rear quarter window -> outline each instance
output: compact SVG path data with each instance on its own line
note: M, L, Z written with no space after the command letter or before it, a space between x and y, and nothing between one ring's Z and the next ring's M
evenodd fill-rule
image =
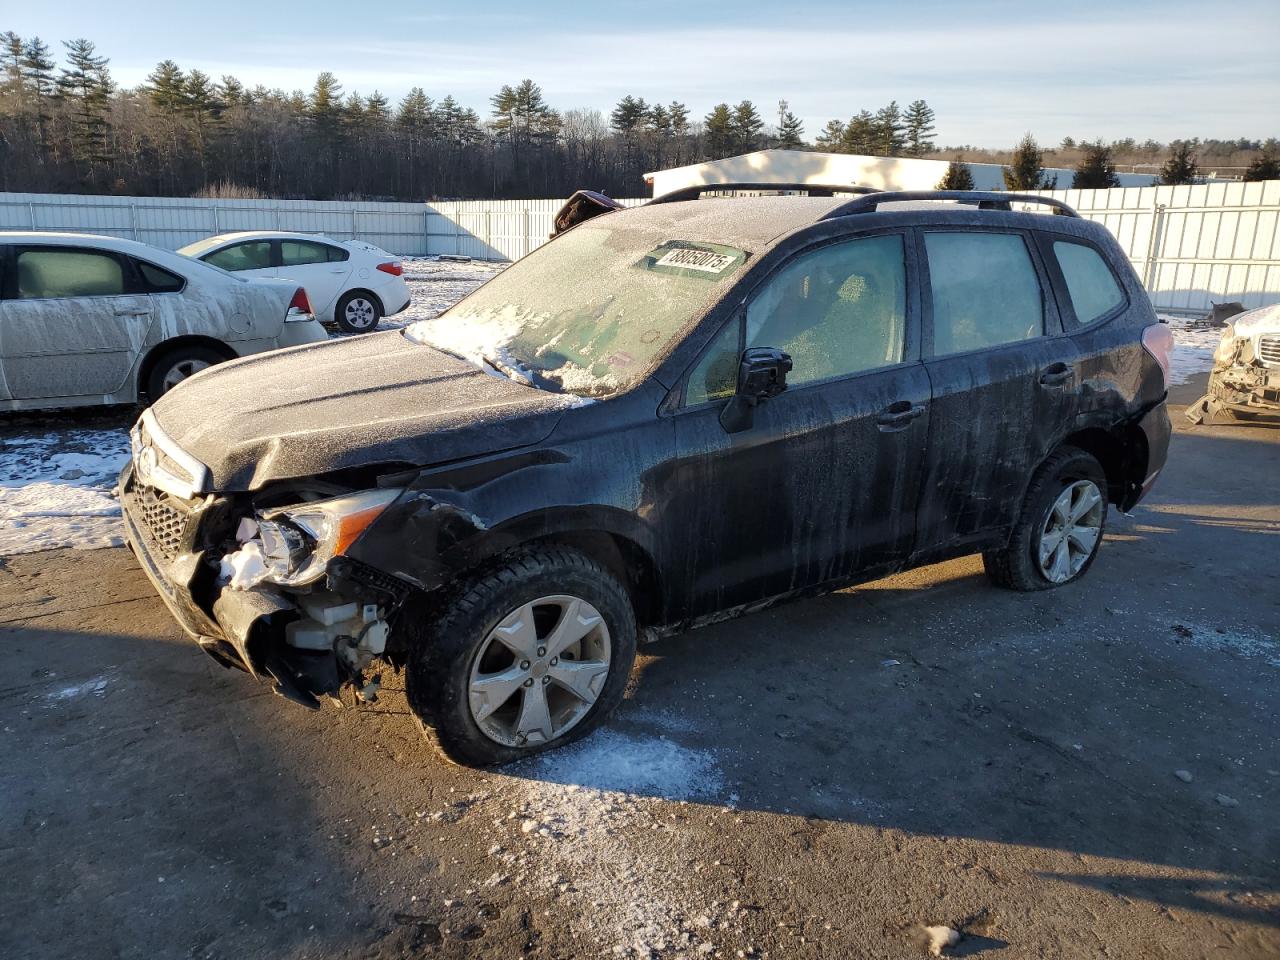
M1125 296L1122 288L1105 259L1093 248L1083 244L1066 241L1054 241L1052 245L1054 254L1064 278L1075 316L1076 327L1086 326L1104 317L1125 302Z

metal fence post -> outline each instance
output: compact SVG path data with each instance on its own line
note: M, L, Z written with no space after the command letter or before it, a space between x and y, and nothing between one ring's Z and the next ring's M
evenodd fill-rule
M132 236L133 241L139 241L139 229L137 208L135 204L129 204L131 224Z
M216 235L221 232L219 223L218 206L216 201L211 201L210 208L213 224L213 234Z
M1155 276L1157 260L1159 256L1166 204L1157 204L1152 211L1152 227L1148 243L1148 249L1144 268L1143 283L1150 295Z

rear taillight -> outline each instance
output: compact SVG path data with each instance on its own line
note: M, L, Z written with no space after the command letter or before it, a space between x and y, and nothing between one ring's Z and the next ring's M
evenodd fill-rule
M1166 323L1157 323L1147 326L1142 333L1142 344L1145 349L1159 365L1167 385L1169 381L1170 371L1170 358L1174 343L1174 338L1171 330Z
M295 292L290 302L286 319L305 319L310 317L313 312L308 297L304 288L298 287Z
M377 270L397 277L401 276L403 272L403 268L401 262L386 262L376 265Z

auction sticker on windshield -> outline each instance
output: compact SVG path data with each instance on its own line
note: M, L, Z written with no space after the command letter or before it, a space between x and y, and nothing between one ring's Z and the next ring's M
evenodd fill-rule
M748 257L745 251L717 244L673 240L665 242L644 256L636 265L643 269L659 272L710 279L719 279L737 269Z

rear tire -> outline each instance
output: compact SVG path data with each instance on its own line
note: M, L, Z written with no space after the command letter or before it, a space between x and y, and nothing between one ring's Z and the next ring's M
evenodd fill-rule
M428 739L446 759L464 765L488 765L508 762L571 743L587 735L611 714L622 698L636 654L636 624L627 591L606 568L576 550L547 544L512 554L457 584L444 599L407 611L403 629L410 635L405 691Z
M183 380L205 368L225 361L228 357L212 347L196 345L175 347L162 353L151 366L146 383L147 400L153 403Z
M1064 446L1051 455L1034 474L1009 540L1003 548L983 553L984 568L989 579L998 586L1025 592L1055 588L1076 581L1086 573L1096 557L1103 538L1107 514L1105 473L1096 458L1081 449Z
M337 326L344 332L354 334L366 333L375 330L383 314L381 305L372 295L363 291L350 291L340 298L335 307L334 316Z

